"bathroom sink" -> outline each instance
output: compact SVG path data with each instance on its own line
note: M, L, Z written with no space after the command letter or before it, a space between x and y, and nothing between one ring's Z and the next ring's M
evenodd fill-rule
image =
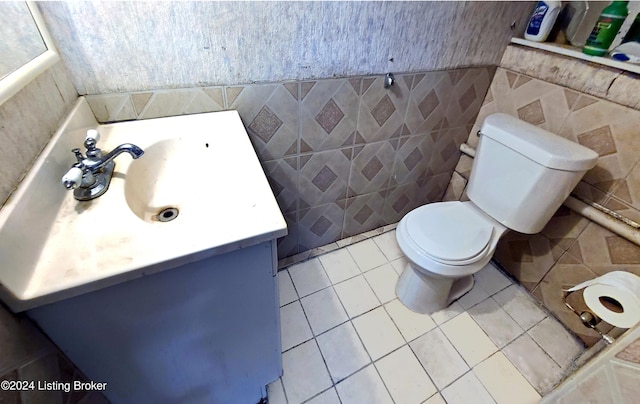
M81 97L16 191L0 212L0 282L2 299L15 311L20 311L168 269L286 235L286 225L237 111L230 111L98 125L85 99ZM82 146L86 129L97 129L102 137L97 146L106 152L123 143L134 143L145 151L144 155L135 161L125 154L117 158L113 177L106 193L92 201L79 202L60 183L60 179L74 161L71 149Z

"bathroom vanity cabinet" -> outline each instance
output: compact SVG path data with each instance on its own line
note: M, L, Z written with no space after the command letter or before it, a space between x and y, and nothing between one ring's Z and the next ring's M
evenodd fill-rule
M265 385L281 376L282 369L276 269L276 240L271 240L89 293L32 309L27 312L91 381L106 382L105 396L114 403L256 403L265 395Z
M15 312L25 311L92 382L106 383L105 396L115 403L256 403L267 394L264 387L282 374L278 294L276 276L277 263L276 240L288 233L285 221L237 111L226 111L98 125L85 98L81 97L0 213L0 298ZM105 152L130 142L145 151L138 160L119 156L107 193L88 202L78 202L59 181L75 160L71 149L82 146L88 129L102 135L99 145ZM159 215L169 207L176 212L171 221L159 221Z

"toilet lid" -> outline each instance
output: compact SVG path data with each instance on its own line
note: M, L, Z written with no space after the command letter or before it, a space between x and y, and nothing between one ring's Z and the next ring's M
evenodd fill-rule
M490 222L463 203L457 202L443 202L426 205L411 212L412 218L406 222L407 234L418 247L426 254L439 260L452 261L463 261L475 257L485 249L491 240L494 229Z

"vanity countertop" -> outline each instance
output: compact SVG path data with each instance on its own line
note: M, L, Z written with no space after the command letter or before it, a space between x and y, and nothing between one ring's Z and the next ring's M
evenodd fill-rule
M67 119L56 133L18 189L0 212L0 282L3 286L2 299L16 312L85 293L286 235L286 224L238 113L229 111L97 125L85 99L81 97ZM122 143L133 143L145 150L145 155L134 161L126 152L115 159L116 167L108 191L93 201L79 202L59 181L74 160L70 148L81 147L86 129L97 128L102 138L97 145L107 152ZM134 213L141 200L154 207L170 206L178 208L179 214L173 221L161 222L143 212Z

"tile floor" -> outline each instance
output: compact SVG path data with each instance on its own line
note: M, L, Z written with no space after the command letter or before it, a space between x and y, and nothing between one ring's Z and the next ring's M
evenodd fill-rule
M395 240L395 231L390 231L291 266L279 272L284 375L268 387L270 404L322 403L447 403L451 404L484 403L535 403L561 381L571 369L573 360L584 351L583 346L521 288L493 266L488 266L475 275L476 287L444 311L422 316L410 311L395 296L395 283L406 262Z

